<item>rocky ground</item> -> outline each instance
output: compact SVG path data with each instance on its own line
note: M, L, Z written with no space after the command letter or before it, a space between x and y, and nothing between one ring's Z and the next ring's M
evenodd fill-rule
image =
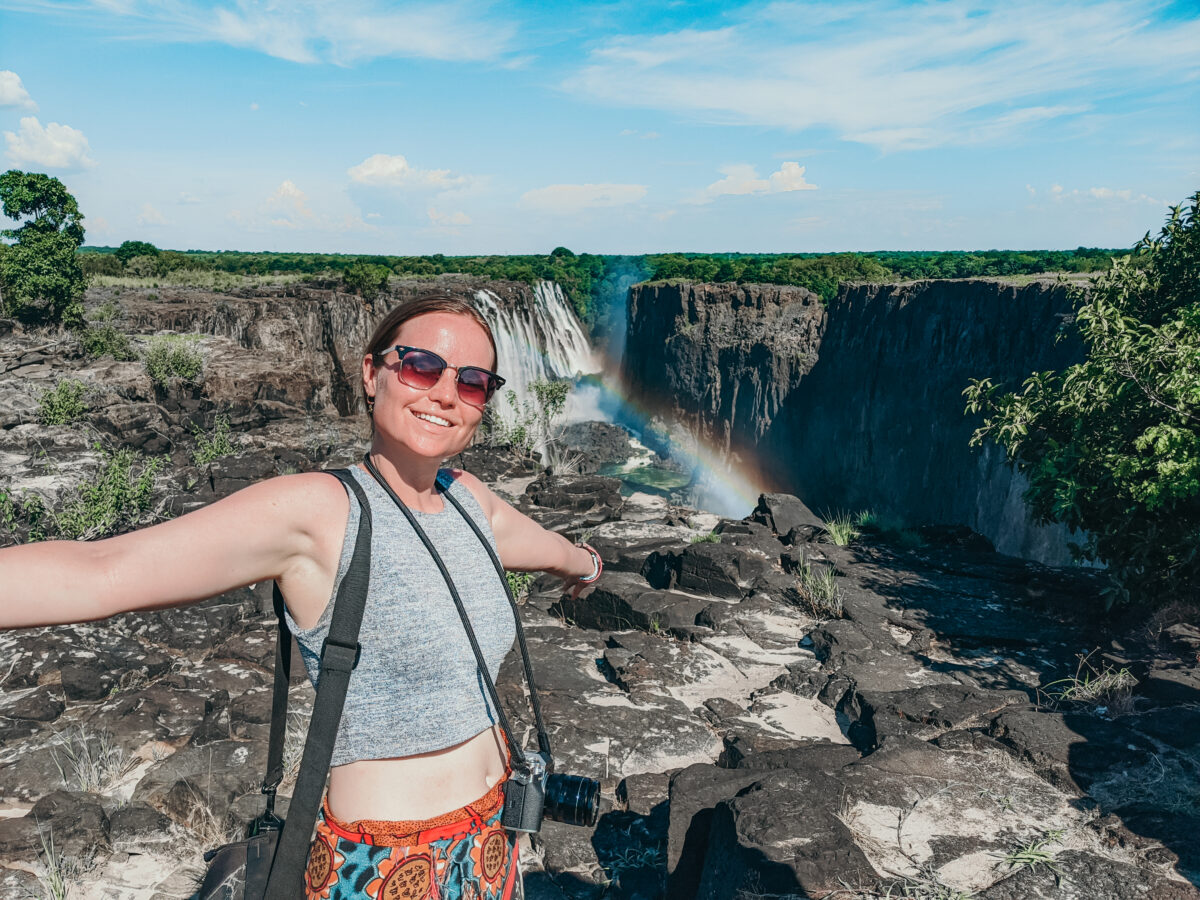
M868 532L842 547L796 498L769 494L746 520L726 520L645 495L622 496L611 479L547 474L501 450L471 449L461 462L545 525L591 542L607 560L602 581L570 602L548 578L534 583L522 611L559 770L601 779L607 800L594 830L549 822L525 851L527 893L536 898L900 898L1011 900L1042 898L1200 898L1200 632L1187 609L1116 625L1096 617L1097 576L1005 558L966 529L932 528L901 536ZM267 584L182 609L124 615L101 623L0 634L0 897L53 897L51 869L66 879L72 898L183 899L195 890L203 849L221 843L261 809L273 644ZM265 476L352 461L366 442L365 420L338 412L321 322L358 321L346 298L276 300L165 296L123 296L124 328L141 336L166 328L202 332L208 371L202 386L152 384L140 363L86 359L67 339L0 328L0 488L61 507L93 480L105 447L170 457L155 479L155 505L142 516L178 514ZM92 385L87 415L70 426L36 422L40 393L67 373ZM232 422L234 453L196 466L192 451L220 412ZM503 668L501 693L515 721L530 727L514 654ZM294 768L312 691L297 670L288 761ZM219 329L195 312L219 300L229 305ZM8 514L3 544L25 536L19 507ZM295 333L304 333L305 352L287 352Z

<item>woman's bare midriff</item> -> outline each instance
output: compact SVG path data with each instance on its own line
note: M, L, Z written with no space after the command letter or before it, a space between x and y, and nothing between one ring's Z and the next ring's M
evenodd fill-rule
M459 808L480 798L504 777L506 754L502 732L497 728L491 728L462 743L438 751L407 757L359 761L331 768L328 792L329 809L337 819L347 822L363 819L401 821L431 818Z

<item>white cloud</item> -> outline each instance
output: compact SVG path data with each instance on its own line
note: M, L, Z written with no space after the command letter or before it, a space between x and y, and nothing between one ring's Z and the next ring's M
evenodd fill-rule
M5 131L4 136L8 146L8 158L17 165L31 165L48 168L74 169L94 166L95 162L88 156L90 149L88 141L81 131L58 123L50 123L43 128L38 119L32 116L21 118L18 133Z
M592 51L585 65L563 83L567 91L619 105L665 110L708 122L797 129L826 128L843 137L888 151L1008 140L1040 125L1081 115L1095 96L1153 97L1200 77L1200 15L1162 15L1158 0L1068 0L1053 4L1022 0L1001 4L978 0L949 0L915 5L899 0L863 0L839 3L817 1L742 7L738 24L723 28L613 37Z
M573 214L589 208L622 206L639 201L646 195L647 186L634 184L610 184L556 184L528 191L520 199L518 204L522 207L555 214Z
M806 168L795 162L783 162L779 170L770 174L767 178L760 178L754 166L747 164L726 165L719 170L725 177L709 185L692 200L697 203L705 203L724 195L772 194L798 191L816 190L817 186L807 182L805 178Z
M256 233L276 229L315 233L340 233L356 231L375 231L376 227L365 222L358 211L347 209L344 202L340 211L330 211L324 201L314 205L307 193L289 179L283 181L251 211L236 209L230 210L227 215L230 220L249 231Z
M1049 197L1056 202L1100 201L1157 205L1168 205L1165 201L1128 188L1112 188L1105 186L1099 186L1082 189L1077 188L1068 190L1056 182L1049 190ZM1027 185L1032 196L1036 190Z
M169 224L161 212L148 202L142 204L142 206L139 214L137 218L137 223L142 226L159 225L164 225Z
M347 173L354 181L362 184L414 189L450 190L464 186L468 180L465 176L453 175L446 169L424 170L411 166L403 155L374 154L359 164L349 169Z
M123 28L131 36L173 42L220 42L295 62L346 65L383 57L402 57L447 60L492 60L502 55L516 32L515 24L490 12L491 4L475 0L397 4L382 0L243 0L215 7L204 0L86 0L70 9L74 15L85 14L88 9ZM33 4L33 11L60 12L50 4Z
M431 206L428 208L427 213L432 224L439 227L451 227L471 224L472 220L467 214L461 211L457 211L452 213L444 213Z
M20 78L15 72L8 70L0 70L0 108L9 107L25 108L36 111L38 107L26 90Z

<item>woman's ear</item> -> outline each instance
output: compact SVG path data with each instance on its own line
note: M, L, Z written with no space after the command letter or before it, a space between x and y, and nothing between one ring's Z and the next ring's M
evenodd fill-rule
M376 379L377 381L378 370L373 356L369 354L363 357L362 368L362 381L365 394L369 398L374 398L377 388Z

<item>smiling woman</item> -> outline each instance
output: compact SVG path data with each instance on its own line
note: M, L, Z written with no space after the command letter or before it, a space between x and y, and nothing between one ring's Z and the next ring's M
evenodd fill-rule
M361 651L350 678L333 752L327 794L305 872L284 873L293 895L339 900L378 895L402 873L413 898L473 896L494 900L520 895L515 836L499 823L510 762L495 708L479 677L478 664L448 588L396 499L403 501L447 564L493 680L516 635L512 610L490 553L509 571L547 570L577 587L598 577L601 562L595 552L539 527L466 472L440 467L469 444L483 416L483 406L503 380L493 372L497 351L485 319L466 301L441 295L425 297L392 311L378 327L362 359L362 382L375 429L365 465L348 470L359 491L321 472L272 478L178 519L104 541L43 543L0 550L0 581L8 590L0 612L0 628L101 619L124 611L186 604L252 582L275 579L286 604L286 616L314 684L318 681L335 598L349 570L361 518L371 516L369 587L359 635Z

